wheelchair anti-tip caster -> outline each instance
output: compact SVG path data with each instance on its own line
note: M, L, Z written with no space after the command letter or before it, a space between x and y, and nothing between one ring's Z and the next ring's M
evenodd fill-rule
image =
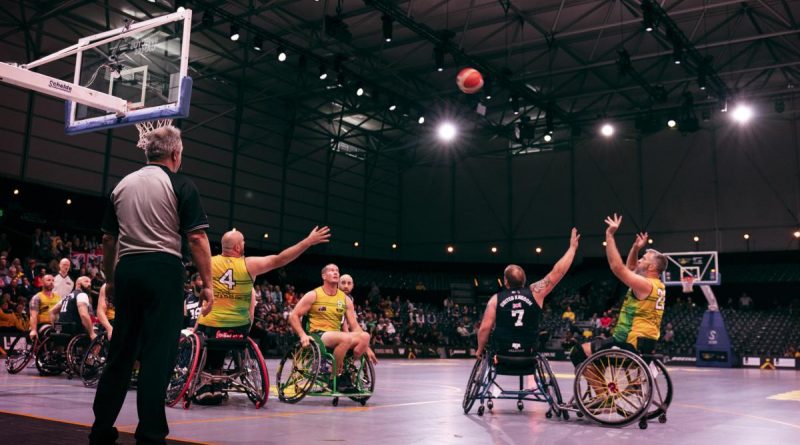
M545 415L547 419L551 419L553 415L551 410L548 410Z
M522 411L524 408L523 402L522 401L518 401L517 404L517 409L520 411Z
M662 424L667 422L667 419L666 414L662 414L658 416L658 419L659 423L663 423Z
M643 420L639 420L639 424L638 425L640 429L647 429L648 425L646 419L641 419Z
M489 410L492 410L493 408L493 403L490 399L490 401L488 401L487 406Z
M484 406L480 406L477 411L477 413L479 416L483 416L484 414Z
M335 406L338 406L339 400L339 398L338 397L334 397L332 401L332 404L335 408Z

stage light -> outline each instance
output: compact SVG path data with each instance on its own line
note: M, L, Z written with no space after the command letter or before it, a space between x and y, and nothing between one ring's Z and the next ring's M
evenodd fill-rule
M256 51L261 51L263 47L263 39L260 35L256 35L253 40L253 49Z
M699 236L695 236L694 235L693 240L695 243L699 242L700 239Z
M277 58L279 62L283 62L287 60L288 55L283 47L278 47L277 52Z
M319 67L319 78L320 80L324 80L327 79L328 74L327 73L327 69L325 65L324 64L320 64Z
M417 119L418 124L424 124L425 122L425 117L421 115L420 117L419 115L418 121Z
M549 134L545 134L543 139L544 139L545 142L551 142L552 140L552 136Z
M456 127L452 123L448 122L443 122L438 128L438 135L441 140L448 142L454 139L456 135L457 131Z
M669 119L671 120L668 120L667 124L669 128L675 128L677 124L677 122L673 119Z
M744 104L740 104L735 107L732 114L732 118L737 122L743 124L748 122L751 118L753 113L752 108Z
M239 25L235 24L232 24L230 28L230 32L229 36L230 40L234 41L238 41L240 37L239 30Z
M444 68L444 51L442 47L438 46L434 48L434 54L435 66L438 72L442 72Z
M353 244L354 247L359 247L360 243L357 241L356 240Z
M451 255L454 251L454 247L452 246L447 246L446 250L448 254L449 252Z
M604 124L601 128L601 134L606 137L611 137L614 133L614 127L611 125L607 123L608 124Z
M491 249L490 249L493 254L496 253L497 253L498 249L496 246L492 246Z
M386 42L391 42L392 38L393 30L393 23L394 19L388 15L384 14L381 18L382 22L383 37Z
M363 86L359 83L357 86L356 93L357 96L363 96L364 92L364 90Z

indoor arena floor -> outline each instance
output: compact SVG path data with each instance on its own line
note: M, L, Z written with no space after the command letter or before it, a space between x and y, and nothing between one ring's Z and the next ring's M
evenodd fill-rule
M244 395L234 394L224 406L211 407L194 405L189 409L167 408L171 431L170 439L220 444L279 444L283 445L337 443L389 445L411 444L579 444L598 443L629 444L800 444L800 371L761 371L754 369L716 369L670 366L670 374L676 386L667 424L652 422L645 431L633 425L621 429L604 427L573 415L569 421L545 418L546 404L528 402L523 412L518 412L514 401L496 401L493 412L480 417L472 410L471 415L463 415L460 402L473 360L385 360L376 367L377 392L364 408L349 400L341 400L338 407L332 407L330 398L307 398L294 405L278 402L274 389L266 407L257 411ZM69 380L64 377L39 377L34 367L15 375L6 374L4 365L0 373L0 413L11 413L88 426L92 420L91 405L95 390L84 388L79 380ZM133 431L136 423L135 392L130 392L117 424L124 431ZM572 392L572 365L566 362L551 362L566 399ZM270 378L274 378L277 361L268 360Z

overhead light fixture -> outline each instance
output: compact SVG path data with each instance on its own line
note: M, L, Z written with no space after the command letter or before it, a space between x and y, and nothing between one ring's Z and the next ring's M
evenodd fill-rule
M543 138L545 142L551 142L552 140L552 136L549 134L545 134Z
M185 10L185 0L177 0L175 1L176 11L179 12L184 12ZM155 3L155 1L151 1L151 3Z
M484 78L484 85L483 90L485 99L487 100L491 100L492 98L492 86L491 79L489 78Z
M453 140L457 133L456 126L449 122L443 122L438 128L437 133L440 139L445 142L449 142Z
M611 137L614 133L614 128L611 124L605 123L601 128L601 134L606 137Z
M670 128L672 128L676 127L677 123L674 119L671 119L667 121L667 126Z
M14 195L19 195L20 191L19 193L19 189L14 189L13 192Z
M683 57L683 48L681 43L677 42L676 42L672 45L674 45L673 50L673 62L676 64L681 64Z
M700 241L700 240L699 236L694 236L693 239L694 242L696 243Z
M451 244L450 246L447 246L446 249L447 253L453 254L452 253L454 252L454 248Z
M253 39L253 49L256 51L262 51L263 47L263 37L259 35L256 35Z
M397 107L396 104L393 103L387 108L391 111L395 111Z
M537 247L536 246L535 251L537 254L541 254L543 250L541 247Z
M320 64L319 67L319 78L320 80L324 80L327 79L328 74L327 73L327 69L325 65L326 64Z
M420 125L425 123L425 117L422 115L420 115L417 121Z
M72 203L72 201L69 197L66 201L67 206L68 205L71 205Z
M359 83L357 86L356 93L357 96L363 96L364 92L364 90L363 86Z
M357 241L356 241L353 243L354 247L359 247L360 243Z
M238 41L240 37L239 30L239 25L235 24L232 24L230 28L230 35L229 33L230 40L234 41Z
M397 249L397 245L398 244L394 243L391 245L392 249Z
M277 49L277 60L280 62L285 62L287 59L287 54L285 50L281 45Z
M393 27L393 23L394 19L390 16L385 14L381 18L382 22L382 26L383 36L385 42L392 42Z
M742 124L746 123L751 119L753 112L751 107L745 104L738 104L734 109L732 113L732 118L737 122Z
M498 252L498 248L496 246L492 246L491 249L490 249L493 254Z
M442 72L444 68L444 49L440 46L436 46L434 49L434 54L435 66L438 72Z
M644 29L648 32L653 32L656 26L654 10L653 5L650 0L643 0L641 4L642 14L642 21Z
M750 239L750 235L747 233L746 232L743 236L743 237L745 240L749 240Z
M519 98L516 96L512 96L510 99L511 104L511 108L514 114L518 116L520 108L519 102Z

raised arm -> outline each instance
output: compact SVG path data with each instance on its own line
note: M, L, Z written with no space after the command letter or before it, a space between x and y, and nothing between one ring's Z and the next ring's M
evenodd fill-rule
M556 263L553 268L543 279L531 284L530 289L534 296L538 305L542 307L545 298L561 280L569 269L572 263L579 244L580 234L578 234L577 229L573 228L571 232L569 247L564 254Z
M316 298L316 294L314 291L310 291L303 296L290 313L288 317L288 321L291 327L300 338L301 343L303 347L307 347L311 340L302 327L300 319L309 311Z
M626 266L629 270L634 271L637 265L639 255L639 251L646 246L648 238L647 232L642 232L636 235L636 239L632 245L627 258L626 262Z
M476 355L478 358L482 358L491 332L495 324L496 318L497 294L494 294L487 304L481 324L478 333L478 347L476 351Z
M321 227L315 226L306 238L276 255L271 255L260 257L248 257L245 259L248 271L253 278L257 276L286 265L293 261L309 248L315 245L328 242L331 235L329 227Z
M647 297L652 290L652 283L644 277L631 270L623 263L619 252L617 248L614 236L621 224L623 218L615 213L612 218L611 215L604 220L608 226L606 230L606 255L612 273L625 284L631 288L637 299L643 299Z

